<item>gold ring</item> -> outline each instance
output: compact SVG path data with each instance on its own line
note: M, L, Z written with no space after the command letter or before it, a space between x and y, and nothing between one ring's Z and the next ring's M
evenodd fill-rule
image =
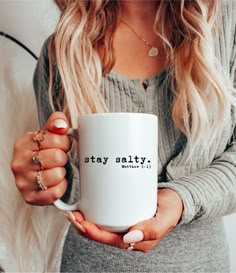
M47 190L47 186L45 186L42 175L42 170L41 169L37 171L37 177L36 175L37 182L41 190Z
M135 243L130 243L128 248L126 249L129 250L133 250L134 249Z
M46 135L46 132L44 130L40 130L33 133L33 140L36 141L38 146L39 150L42 150L43 148L41 144L41 142L45 139Z
M42 164L40 160L39 153L37 152L33 155L32 160L35 164L39 164L40 165L40 169L43 170L44 170L44 166L43 168Z
M39 157L39 153L37 152L33 155L32 159L35 164L40 164L41 166L40 158Z

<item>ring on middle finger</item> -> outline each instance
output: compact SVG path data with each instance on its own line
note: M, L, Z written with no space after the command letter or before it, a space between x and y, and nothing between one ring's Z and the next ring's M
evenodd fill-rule
M36 152L36 154L35 152L32 158L32 159L35 164L39 164L40 165L40 169L44 169L44 167L42 165L41 160L40 162L39 152Z

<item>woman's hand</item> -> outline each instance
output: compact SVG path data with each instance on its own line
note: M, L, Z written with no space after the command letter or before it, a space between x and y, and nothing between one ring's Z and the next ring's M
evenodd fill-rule
M158 192L158 211L155 217L149 220L141 222L131 227L129 231L126 235L113 233L103 230L102 230L93 223L85 220L83 216L80 212L67 212L66 216L69 221L74 225L78 233L89 238L98 242L118 247L124 249L128 249L131 243L135 243L132 249L143 252L147 252L154 248L177 224L182 216L183 208L183 204L181 199L178 193L170 189L160 189Z
M61 197L65 193L67 186L67 182L65 178L66 172L64 166L67 161L67 153L70 149L71 144L68 136L65 135L68 130L68 122L64 114L60 112L54 112L49 118L43 129L46 133L45 139L40 142L42 149L39 150L37 143L33 138L33 133L31 132L27 133L21 138L17 140L15 144L11 166L13 173L15 177L16 185L25 201L30 204L37 205L45 205L50 204ZM43 184L47 187L47 190L41 190L37 182L37 172L41 167L43 168L42 173ZM33 157L35 153L39 153L39 158L42 166L33 162Z

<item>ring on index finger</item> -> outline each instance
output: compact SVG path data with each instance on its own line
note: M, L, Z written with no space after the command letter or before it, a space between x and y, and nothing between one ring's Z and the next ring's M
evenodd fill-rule
M46 137L46 132L44 130L40 130L33 133L33 140L36 141L38 146L39 150L42 150L43 148L41 143Z

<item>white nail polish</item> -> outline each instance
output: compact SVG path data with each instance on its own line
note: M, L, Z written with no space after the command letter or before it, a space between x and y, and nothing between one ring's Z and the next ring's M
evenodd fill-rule
M73 223L73 225L76 221L75 217L71 211L67 211L65 214L65 216L69 222Z
M82 225L77 222L75 222L74 225L81 233L86 233L86 232Z
M54 124L55 127L59 129L63 129L67 128L67 122L66 124L65 120L61 119L56 119L53 124Z
M70 222L82 233L86 233L86 230L84 229L82 225L77 222L75 217L71 211L67 211L65 214L66 219Z
M123 241L123 242L128 244L133 243L139 242L143 240L144 236L143 232L140 230L135 230L128 232L125 236L124 234Z

